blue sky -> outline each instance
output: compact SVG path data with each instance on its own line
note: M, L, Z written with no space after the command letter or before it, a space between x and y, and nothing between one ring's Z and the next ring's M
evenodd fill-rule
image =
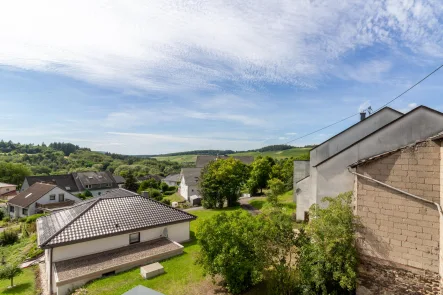
M360 106L368 102L375 110L443 63L443 8L440 1L308 1L204 1L195 1L72 1L11 1L3 4L0 13L0 105L1 115L0 138L27 143L65 141L99 150L128 154L155 154L197 149L224 149L243 150L256 148L266 145L283 143L357 112ZM417 105L425 105L443 111L443 69L390 106L406 113ZM319 143L357 121L358 116L291 144L297 145Z

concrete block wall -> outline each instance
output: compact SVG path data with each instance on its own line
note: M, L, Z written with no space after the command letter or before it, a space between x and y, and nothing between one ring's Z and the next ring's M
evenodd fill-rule
M398 264L438 273L439 269L440 220L436 206L427 204L366 179L357 177L355 203L357 215L361 217L362 227L360 231L359 246L363 254L383 259ZM410 193L434 202L440 202L440 144L432 141L428 141L371 161L357 168L357 172L366 175Z

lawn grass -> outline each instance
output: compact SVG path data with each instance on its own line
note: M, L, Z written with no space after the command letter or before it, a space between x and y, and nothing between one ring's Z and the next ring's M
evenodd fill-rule
M88 291L88 295L120 295L138 285L143 285L168 295L182 295L213 294L211 290L217 289L217 294L226 294L217 286L213 285L210 278L203 276L203 269L194 263L200 250L200 248L195 239L195 235L199 225L209 218L221 212L229 212L239 210L243 210L239 207L231 208L208 210L196 210L188 212L199 217L190 224L191 236L194 240L183 244L184 248L184 254L161 262L164 268L166 273L152 279L146 280L141 277L139 267L129 271L93 281L85 286ZM264 294L262 288L257 288L246 294Z
M293 190L289 190L291 191L286 192L278 197L279 203L279 205L283 210L285 212L292 215L296 210L296 205L293 201ZM271 209L271 204L269 204L266 197L255 197L257 198L252 198L249 202L249 204L253 206L255 208L264 212L265 212Z
M0 294L28 295L39 294L36 290L35 281L35 267L36 266L24 269L22 274L14 278L14 285L15 287L8 289L10 285L10 280L0 280Z

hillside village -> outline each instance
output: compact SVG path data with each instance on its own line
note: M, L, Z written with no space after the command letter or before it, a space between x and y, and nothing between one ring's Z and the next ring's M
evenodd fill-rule
M154 294L216 293L229 294L268 294L278 281L274 294L302 294L303 290L316 294L323 292L338 294L355 291L359 294L441 294L441 195L441 147L443 136L443 114L426 106L420 106L405 114L388 107L369 115L362 113L361 121L311 149L309 160L292 158L280 159L258 156L197 155L194 167L183 167L180 171L166 176L156 175L135 176L131 171L118 175L108 171L91 171L37 176L24 175L21 183L0 183L1 210L0 237L3 266L0 277L11 280L11 288L2 280L0 290L17 294L130 294L132 289ZM244 247L248 250L243 258L230 251L231 247ZM334 254L324 252L328 242ZM204 273L215 279L215 285ZM253 272L257 277L253 280L249 277ZM320 263L319 257L324 255L325 260ZM319 281L320 269L323 281Z

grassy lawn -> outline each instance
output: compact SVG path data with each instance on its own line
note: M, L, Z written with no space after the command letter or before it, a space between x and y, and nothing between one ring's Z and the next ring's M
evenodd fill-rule
M94 281L84 286L88 291L88 295L119 295L129 290L138 285L143 285L168 295L179 295L190 294L194 295L203 294L227 294L218 286L213 284L210 277L204 277L202 268L194 263L200 249L195 240L184 244L184 254L161 262L164 268L166 273L152 279L146 280L141 277L139 268ZM189 212L199 217L198 219L191 222L191 236L195 238L195 233L198 229L198 225L212 216L221 212L228 212L242 209L237 207L217 210L197 210ZM265 294L261 287L259 287L246 294Z
M15 287L8 289L8 286L10 286L10 280L0 280L0 294L28 295L38 294L35 288L35 266L30 268L24 269L22 274L15 278L14 279L14 283Z
M283 194L278 197L280 205L283 209L285 211L289 214L295 213L296 208L296 204L293 201L293 190L291 190ZM249 203L251 205L255 208L264 212L266 212L266 210L270 209L271 205L268 202L266 197L258 197L251 199Z

